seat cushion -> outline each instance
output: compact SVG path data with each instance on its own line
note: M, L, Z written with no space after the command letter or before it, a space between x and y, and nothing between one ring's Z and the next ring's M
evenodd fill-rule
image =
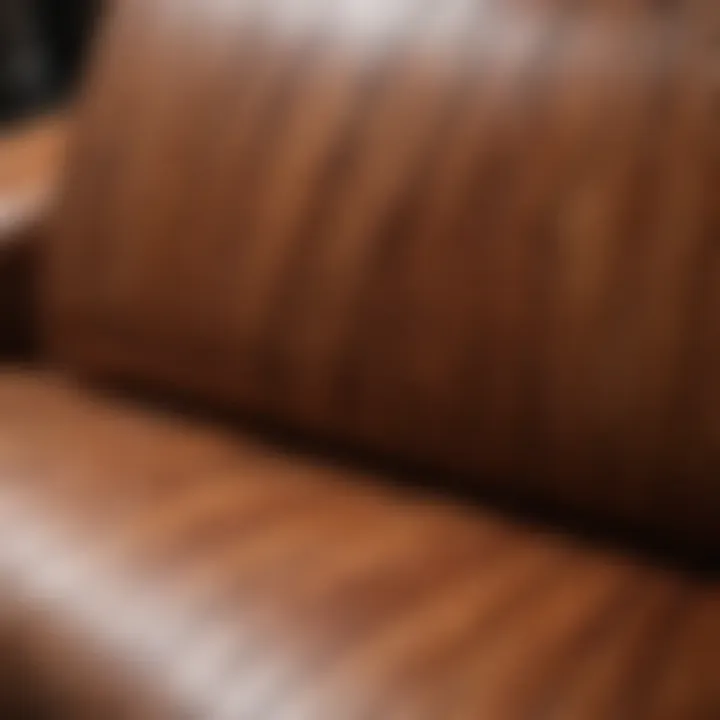
M720 587L715 581L620 554L383 481L382 477L300 455L213 425L96 394L52 375L10 370L0 373L0 569L5 650L25 663L24 671L49 706L49 717L321 719L386 718L514 719L519 718L702 720L720 716Z

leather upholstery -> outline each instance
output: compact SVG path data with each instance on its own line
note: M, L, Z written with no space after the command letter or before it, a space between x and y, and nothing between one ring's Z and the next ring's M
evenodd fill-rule
M294 455L218 427L107 398L52 375L5 370L0 377L0 576L21 604L6 603L40 696L54 702L54 718L224 718L338 720L385 718L472 720L557 719L709 720L720 714L717 662L720 639L720 593L716 583L580 544L576 541L388 485L385 478L351 470L324 459Z
M55 358L79 371L137 379L261 413L324 435L467 474L472 483L600 514L607 520L662 532L677 542L719 548L720 368L716 121L717 3L704 0L659 5L618 0L503 2L496 0L270 0L128 0L120 2L88 89L49 278L47 323Z
M713 720L720 716L720 586L717 578L598 545L399 482L390 473L287 447L235 424L109 395L71 375L111 376L273 418L320 438L329 436L435 468L434 486L442 489L456 470L471 482L553 500L664 533L671 542L719 550L717 264L716 251L715 6L702 0L653 5L613 0L443 0L119 0L87 89L56 237L50 242L42 292L53 371L0 369L0 716L100 720L385 720Z

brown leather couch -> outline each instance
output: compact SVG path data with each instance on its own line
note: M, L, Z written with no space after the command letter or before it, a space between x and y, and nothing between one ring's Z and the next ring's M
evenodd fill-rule
M6 334L16 347L0 371L0 677L2 717L168 719L713 720L720 717L720 485L720 242L716 6L707 0L660 5L601 0L579 3L482 0L121 0L108 19L77 115L57 212L7 226L1 263Z

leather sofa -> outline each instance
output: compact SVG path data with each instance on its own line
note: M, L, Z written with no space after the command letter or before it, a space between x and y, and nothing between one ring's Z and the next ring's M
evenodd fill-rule
M476 720L711 720L720 717L720 486L720 373L717 83L714 3L685 0L666 6L599 0L584 3L392 0L121 0L108 15L77 112L58 202L46 216L40 205L5 227L1 260L5 352L0 378L0 697L3 717L176 720L180 718Z

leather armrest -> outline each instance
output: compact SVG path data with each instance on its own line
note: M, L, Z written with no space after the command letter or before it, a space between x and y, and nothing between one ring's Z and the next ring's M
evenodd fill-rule
M64 114L39 119L29 125L19 126L0 136L0 357L27 355L35 346L34 302L37 294L35 287L37 258L49 215L58 191L69 122Z

